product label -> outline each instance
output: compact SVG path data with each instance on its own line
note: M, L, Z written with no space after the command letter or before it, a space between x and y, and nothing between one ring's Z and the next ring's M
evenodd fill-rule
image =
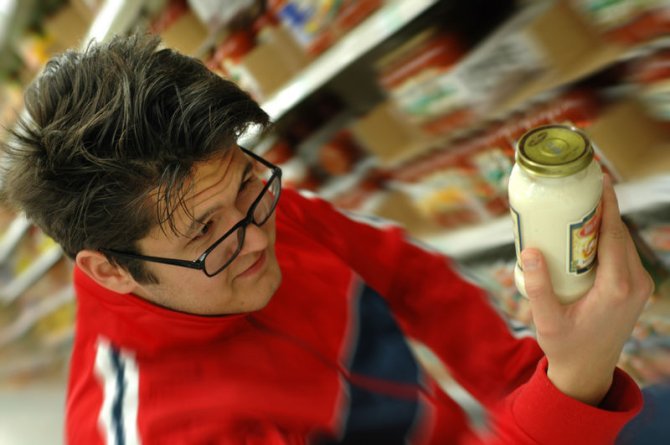
M503 150L497 147L493 147L481 153L473 156L473 161L484 178L498 193L505 193L508 188L509 177L511 173L513 166L512 160L505 154Z
M584 11L595 24L604 30L608 30L616 28L625 24L643 12L645 7L644 5L645 1L615 0L574 0L573 2L580 10Z
M664 79L653 84L643 89L642 94L642 99L650 110L652 114L660 120L665 122L670 121L670 79Z
M515 247L517 259L520 259L520 255L523 248L523 243L521 235L521 220L518 212L510 205L510 212L512 219L513 223L513 227ZM521 267L520 260L518 262L520 269Z
M489 104L502 100L528 81L546 66L544 54L538 45L528 36L522 33L514 32L495 39L471 54L454 69L454 74L458 77L463 89L470 92L469 99L480 104Z
M401 110L416 122L423 122L468 105L469 90L465 89L457 77L442 69L434 68L423 69L420 74L414 76L392 90L391 94Z
M597 252L599 230L601 218L601 206L599 205L579 221L568 225L568 240L567 273L574 275L579 275L587 272L594 266Z

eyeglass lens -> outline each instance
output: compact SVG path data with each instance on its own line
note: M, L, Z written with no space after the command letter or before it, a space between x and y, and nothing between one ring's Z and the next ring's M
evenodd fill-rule
M244 244L246 225L241 225L236 230L221 241L207 256L204 264L206 273L210 275L214 275L229 264L240 252ZM280 189L280 182L279 177L273 176L270 181L269 185L254 209L252 217L252 223L259 226L265 223L271 215L276 205Z

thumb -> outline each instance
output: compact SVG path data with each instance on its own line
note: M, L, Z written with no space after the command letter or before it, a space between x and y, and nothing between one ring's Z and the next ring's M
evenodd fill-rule
M546 323L555 318L557 314L561 313L562 306L554 294L548 269L544 258L540 251L536 249L524 249L521 255L521 261L523 268L524 285L527 296L530 302L535 324L539 326Z

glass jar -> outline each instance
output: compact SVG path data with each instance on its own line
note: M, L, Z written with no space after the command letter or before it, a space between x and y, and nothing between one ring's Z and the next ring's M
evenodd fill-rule
M601 216L600 200L602 193L602 172L594 157L594 152L589 140L579 129L565 125L545 125L529 131L520 138L517 148L516 159L509 182L509 203L514 226L517 263L515 270L515 282L522 295L526 295L519 253L525 248L537 248L542 252L548 267L554 291L560 301L567 304L579 299L592 287L594 281L599 228Z

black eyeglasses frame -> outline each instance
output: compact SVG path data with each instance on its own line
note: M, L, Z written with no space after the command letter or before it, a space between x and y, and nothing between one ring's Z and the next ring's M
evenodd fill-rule
M239 221L222 236L209 247L196 260L187 260L159 257L115 250L115 249L100 248L99 251L110 256L141 260L146 261L195 269L202 270L204 274L210 278L220 273L236 259L243 246L246 232L246 227L251 224L259 226L263 225L270 217L273 213L279 200L281 192L281 183L282 169L271 163L260 156L245 148L239 147L242 151L253 159L259 162L271 170L271 175L264 185L264 187L249 208L245 217ZM205 261L208 255L222 242L230 235L236 232L241 226L243 229L241 238L238 242L238 248L229 260L215 272L211 273L206 270ZM268 212L268 216L262 222L254 222L254 213L256 208L263 198L274 180L279 181L279 188L272 209Z

